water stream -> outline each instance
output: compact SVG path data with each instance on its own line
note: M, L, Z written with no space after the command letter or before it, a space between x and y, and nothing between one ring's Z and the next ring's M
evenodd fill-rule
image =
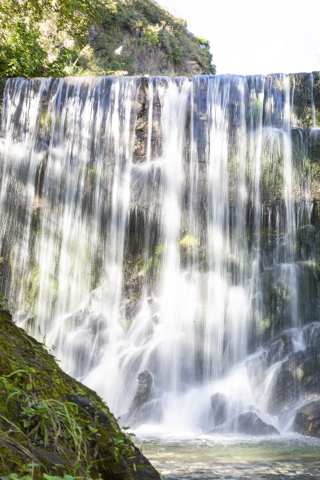
M320 397L320 389L303 384L303 378L289 369L289 362L308 354L317 355L320 332L319 276L319 217L315 198L320 138L314 94L316 86L313 74L249 76L226 75L185 78L116 78L8 79L2 108L0 213L1 217L1 288L10 299L17 323L53 347L65 370L101 394L116 415L124 415L142 439L146 433L152 458L163 438L185 439L193 453L199 447L189 439L197 439L205 445L201 455L208 456L213 441L216 449L226 437L226 453L240 430L240 414L250 411L289 439L296 410L307 401ZM132 405L137 389L137 374L148 371L154 384L146 402L133 412ZM261 454L274 444L242 442L249 456L252 448ZM290 375L290 383L285 392L280 383ZM306 361L295 369L303 372ZM210 432L217 440L206 439Z

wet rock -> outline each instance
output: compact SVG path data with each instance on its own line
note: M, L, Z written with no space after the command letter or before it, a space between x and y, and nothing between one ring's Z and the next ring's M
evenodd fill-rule
M262 291L263 314L264 320L261 325L261 330L260 334L263 341L268 341L275 335L284 330L292 327L292 301L297 300L297 307L295 313L296 319L302 326L319 319L320 313L320 308L318 294L318 281L313 267L305 262L297 262L297 263L277 265L265 269L261 277ZM285 260L285 256L283 256L283 261ZM285 255L285 247L283 255Z
M211 404L213 413L213 417L215 425L216 426L220 425L226 421L227 415L227 400L224 394L218 393L213 394L211 397Z
M135 317L139 311L141 307L141 301L138 299L134 297L133 296L131 300L125 300L123 304L124 308L125 316L126 319L131 319Z
M255 412L251 411L245 411L234 417L218 427L212 430L210 433L238 433L246 435L258 436L271 435L280 435L277 429L271 425L265 423L261 419Z
M313 394L320 394L320 357L319 353L314 351L310 346L304 351L300 351L292 353L286 362L282 363L276 375L275 381L272 387L272 391L269 402L268 408L271 413L279 415L286 409L290 407L298 398Z
M130 412L134 411L143 404L149 401L152 396L152 392L153 380L151 374L147 371L138 374L138 386L136 394L130 408Z
M65 320L66 324L70 327L75 328L84 327L87 322L90 329L90 334L95 336L104 329L107 323L107 317L100 312L90 311L89 308L83 308L85 309L78 310Z
M91 313L89 317L89 324L93 335L96 335L103 330L107 322L107 318L103 314L99 313Z
M264 350L261 354L252 358L246 362L246 364L252 385L256 387L265 379L266 372L271 365L283 360L292 353L293 353L294 347L293 341L289 332L284 332L284 333L276 336L265 345Z
M123 425L126 423L130 424L131 427L135 428L140 425L146 423L162 423L164 411L162 401L158 399L153 399L148 402L141 405L134 411L127 414L121 417L121 424Z
M269 367L275 363L284 359L294 351L294 347L292 339L289 333L284 333L274 338L267 344L266 349L266 356L265 354L266 362L266 366Z
M271 425L264 423L256 413L251 411L247 411L239 414L237 419L238 425L238 432L248 435L253 435L257 436L262 435L280 435L277 429Z
M293 426L294 431L298 432L302 435L311 436L315 437L320 438L320 399L309 403L300 408L297 412L295 418Z
M160 393L158 389L154 387L152 376L147 370L138 375L138 387L134 399L130 408L129 412L121 416L121 424L124 425L128 424L132 427L135 427L144 423L159 423L162 421L164 412L163 408L162 401L156 398Z
M131 466L133 476L135 480L160 480L160 476L158 473L146 457L142 453L136 446L135 448L134 454L131 458L127 460L127 464Z
M139 271L138 273L133 273L127 281L125 285L125 294L126 300L130 301L131 303L136 301L136 300L141 298L142 291L145 278L145 275L143 271ZM134 269L134 266L130 266L130 270ZM125 303L128 304L128 302Z
M275 381L272 386L272 392L269 401L268 409L271 413L279 415L292 403L298 399L301 394L301 386L299 380L299 370L305 359L305 352L300 351L290 355L289 359L286 362L282 363L279 369L276 373Z
M0 477L12 472L19 476L29 462L36 464L34 478L39 479L48 472L58 476L71 475L76 471L80 477L100 478L104 480L160 480L160 476L138 449L134 447L129 437L121 432L116 420L97 394L62 371L52 356L43 346L15 325L9 312L3 310L0 314L0 327L1 331L0 346L2 362L0 367L1 375L7 377L6 384L11 392L16 386L16 371L23 373L19 385L22 395L21 406L26 407L31 394L34 413L26 418L23 407L18 409L15 401L10 401L5 391L0 400L1 419L0 424L0 455L6 462L0 462ZM80 432L79 445L65 440L70 435L70 428L76 432ZM40 410L45 404L50 416L41 416ZM32 368L32 391L29 391L30 369ZM37 427L40 419L44 427L43 431ZM118 445L119 434L123 440L123 445ZM85 448L85 454L79 454L79 448ZM35 389L33 385L41 385L41 389ZM28 417L28 426L24 425Z
M158 299L154 297L149 297L147 300L150 310L152 314L156 314L160 308L160 305Z
M312 352L316 353L320 352L320 322L315 322L306 326L303 330L303 337L306 343L308 349L309 348L310 348Z
M67 394L66 397L68 401L73 403L79 407L79 412L85 413L91 417L93 421L98 420L99 424L104 427L108 427L110 423L110 420L107 414L100 409L88 398L79 396L80 395Z
M74 313L69 317L65 320L67 324L74 326L75 328L79 327L84 324L89 314L89 310L88 308L84 308L84 309L79 310Z
M293 104L292 106L294 114L295 122L296 126L304 128L311 127L313 126L313 109L312 100L317 94L317 86L316 77L312 82L312 74L308 73L299 73L295 74L291 74L290 77L291 81L294 82L294 89Z

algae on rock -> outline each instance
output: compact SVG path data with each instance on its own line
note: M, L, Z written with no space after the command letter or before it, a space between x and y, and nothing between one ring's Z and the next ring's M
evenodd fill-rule
M14 473L24 476L32 467L34 480L43 478L43 474L61 476L68 474L82 478L100 478L108 480L160 479L159 475L149 462L133 444L128 433L122 430L104 402L97 394L63 372L46 348L13 323L11 315L7 310L0 310L0 383L0 474L4 477Z

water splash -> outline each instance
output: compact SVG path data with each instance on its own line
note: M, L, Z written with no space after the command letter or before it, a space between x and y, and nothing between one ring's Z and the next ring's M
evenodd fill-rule
M153 397L145 411L145 422L157 419L167 428L198 432L216 428L209 396L220 393L226 397L226 431L238 431L238 415L249 409L282 431L288 428L278 419L273 397L280 372L291 351L286 352L276 334L289 330L291 340L301 351L307 347L297 338L304 322L318 320L319 304L310 297L317 288L313 270L316 260L317 227L311 225L314 205L311 201L311 150L318 140L317 129L301 127L295 100L301 89L298 81L286 75L239 77L231 74L171 80L167 78L69 78L57 80L8 80L4 97L2 124L2 179L0 206L2 227L1 252L3 267L2 287L11 298L17 321L34 335L45 334L48 342L55 345L64 368L103 395L117 415L129 411L137 389L137 374L148 369L154 381ZM145 156L136 160L136 142L145 146ZM315 106L312 92L312 119L315 127ZM310 75L306 84L314 88Z

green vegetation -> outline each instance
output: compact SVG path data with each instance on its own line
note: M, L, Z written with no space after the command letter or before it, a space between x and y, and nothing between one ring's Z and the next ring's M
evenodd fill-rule
M185 21L174 16L151 0L0 0L0 77L21 77L80 75L95 74L99 75L126 74L172 74L215 73L209 42L201 36L195 36L188 32Z
M186 234L179 242L180 258L181 264L184 266L188 265L186 264L191 264L194 260L198 258L200 247L200 240L196 238L195 239L192 235Z
M68 61L72 61L73 55L84 48L87 43L87 30L99 15L100 4L92 0L81 1L77 0L59 0L55 2L51 0L26 0L21 2L17 0L7 0L0 2L0 36L1 40L0 59L0 76L20 76L28 77L43 76L64 76L64 68Z
M5 298L4 294L0 293L0 309L3 310L7 310L7 304L8 300L9 299Z
M0 317L0 479L44 479L48 480L99 479L119 478L126 480L139 477L131 476L139 468L149 472L152 478L158 479L159 475L142 455L134 446L126 429L121 429L105 404L97 394L63 372L44 346L15 325L9 312L1 309Z

